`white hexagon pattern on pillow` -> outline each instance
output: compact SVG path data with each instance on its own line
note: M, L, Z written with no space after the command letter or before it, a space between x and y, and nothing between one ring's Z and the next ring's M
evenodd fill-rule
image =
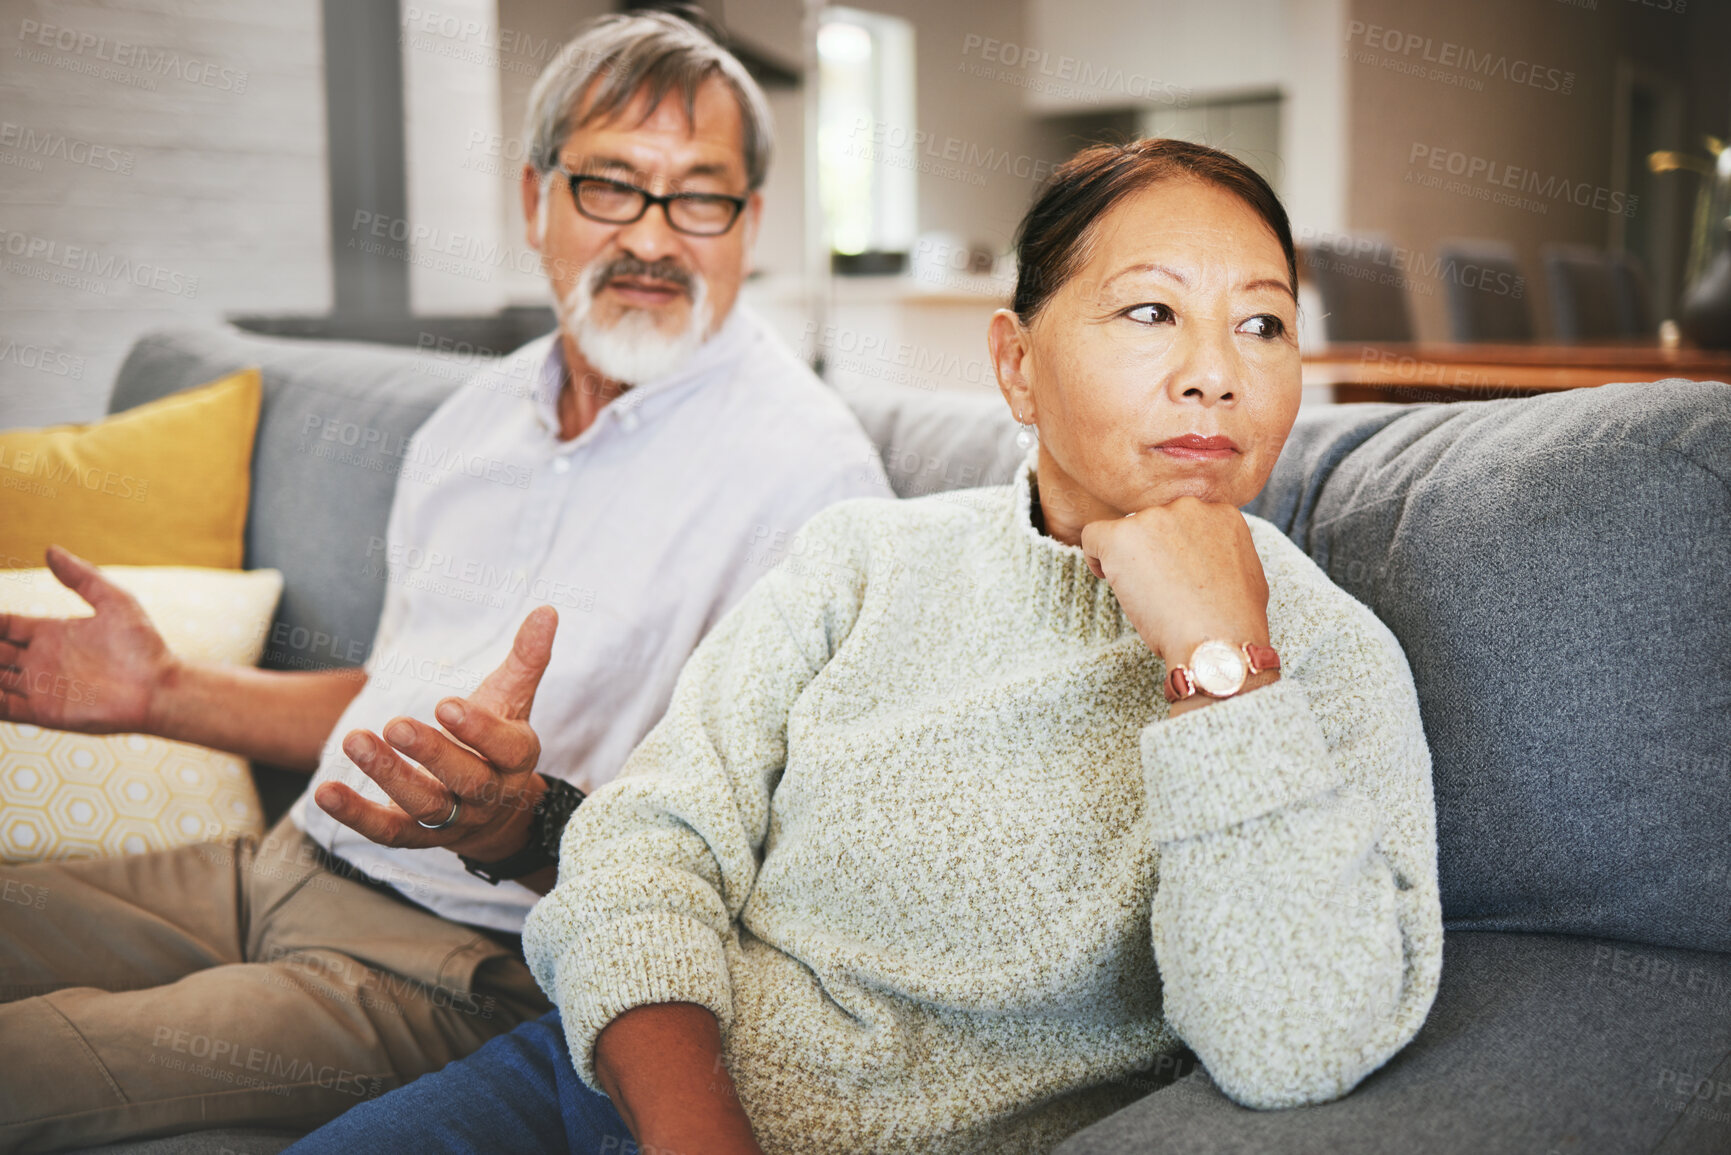
M138 853L262 832L262 812L246 760L230 754L138 734L84 735L0 722L0 863ZM258 662L283 585L275 569L245 572L183 567L106 567L103 574L138 598L172 651L186 658L249 666ZM0 570L0 611L47 617L87 616L92 610L45 569Z

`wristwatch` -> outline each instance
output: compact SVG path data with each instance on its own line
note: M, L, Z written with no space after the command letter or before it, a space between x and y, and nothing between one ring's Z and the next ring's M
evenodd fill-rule
M1279 656L1272 647L1249 643L1234 647L1231 643L1219 640L1205 640L1193 650L1187 663L1170 669L1164 684L1164 695L1169 702L1178 703L1199 693L1219 700L1239 694L1250 675L1281 668Z
M547 787L535 805L527 844L515 854L494 862L482 862L463 855L458 855L468 872L494 885L531 874L547 866L557 864L560 842L565 827L586 795L570 783L542 775Z

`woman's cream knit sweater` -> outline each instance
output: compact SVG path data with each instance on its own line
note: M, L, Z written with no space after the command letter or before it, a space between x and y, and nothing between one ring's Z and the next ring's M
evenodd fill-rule
M1171 719L1160 689L1164 671L1080 553L1031 528L1027 473L1014 485L906 501L854 500L816 516L784 559L710 634L684 669L669 711L614 781L582 805L565 834L558 886L529 915L524 945L539 982L561 1007L575 1065L593 1086L593 1041L609 1020L638 1005L681 1000L708 1006L722 1023L726 1061L765 1152L1037 1152L1144 1093L1157 1058L1187 1044L1226 1094L1254 1108L1314 1103L1342 1095L1406 1044L1422 1024L1439 983L1442 943L1429 760L1410 672L1393 635L1268 523L1248 519L1270 585L1269 621L1284 673L1276 683Z

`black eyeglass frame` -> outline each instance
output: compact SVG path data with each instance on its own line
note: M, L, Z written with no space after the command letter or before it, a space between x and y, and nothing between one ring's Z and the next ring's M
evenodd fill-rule
M599 223L625 225L637 222L653 207L660 205L669 227L687 235L709 237L725 235L736 224L748 202L748 198L716 193L681 192L664 195L656 195L638 186L605 177L573 173L563 168L556 170L566 178L575 208L584 217ZM584 208L580 194L580 188L585 182L635 194L641 203L638 211L628 218L613 219L597 216ZM725 225L713 231L697 231L682 226L675 221L671 212L672 203L681 201L721 202L730 205L733 211Z

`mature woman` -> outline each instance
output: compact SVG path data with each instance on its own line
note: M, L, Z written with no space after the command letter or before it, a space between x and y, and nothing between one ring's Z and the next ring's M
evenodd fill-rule
M529 916L528 961L564 1016L546 1019L335 1123L305 1148L465 1150L497 1142L581 1151L619 1150L621 1118L646 1150L702 1152L1037 1152L1148 1091L1148 1070L1188 1046L1224 1092L1248 1107L1288 1107L1342 1096L1415 1035L1438 987L1442 945L1429 762L1410 674L1394 637L1274 528L1237 510L1263 487L1295 416L1300 392L1293 247L1285 214L1267 184L1236 159L1200 146L1165 140L1086 150L1059 169L1022 225L1015 306L994 316L988 336L1003 396L1040 448L1012 485L914 500L846 502L812 519L797 549L703 643L684 670L670 710L615 781L583 805L566 836L558 886Z

